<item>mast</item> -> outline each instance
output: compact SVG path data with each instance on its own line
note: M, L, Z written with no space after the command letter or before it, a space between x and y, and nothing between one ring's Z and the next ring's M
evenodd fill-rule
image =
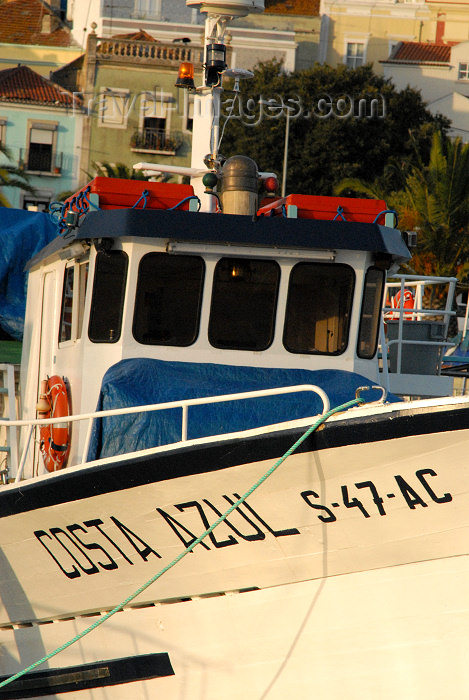
M205 24L204 49L204 72L202 85L197 87L193 84L193 78L178 78L177 86L188 89L194 93L194 108L191 159L191 167L167 166L158 164L138 163L133 167L142 170L147 174L158 172L171 172L175 174L190 175L194 191L201 201L201 211L213 212L216 207L216 196L207 196L207 190L202 180L204 175L210 172L220 175L222 166L219 157L220 125L222 84L222 74L235 78L235 90L239 88L239 80L254 75L249 71L233 69L227 71L225 35L228 24L232 19L264 11L264 0L186 0L186 6L199 8L201 12L207 13ZM263 178L275 175L272 173L258 173ZM182 64L191 74L190 64Z

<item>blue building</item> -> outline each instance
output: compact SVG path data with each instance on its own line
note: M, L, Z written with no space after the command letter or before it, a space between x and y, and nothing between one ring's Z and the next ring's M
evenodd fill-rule
M75 191L85 175L79 172L84 113L81 98L40 75L26 66L19 66L0 71L0 143L8 149L9 164L16 167L29 178L29 184L36 190L33 194L11 187L6 187L1 191L12 207L40 211L46 209L49 203L57 199L57 195L67 191ZM3 154L2 163L7 162Z

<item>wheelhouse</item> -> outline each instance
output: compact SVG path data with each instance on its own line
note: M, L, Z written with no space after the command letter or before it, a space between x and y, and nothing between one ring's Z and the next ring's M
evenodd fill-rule
M31 261L23 362L29 362L28 380L22 388L25 413L34 407L41 377L59 374L69 379L73 413L94 411L105 372L120 360L137 357L174 361L222 364L240 366L312 369L342 369L358 373L378 382L377 342L386 269L409 256L399 232L377 224L268 218L252 221L251 217L173 211L115 210L90 212L81 225L56 240Z

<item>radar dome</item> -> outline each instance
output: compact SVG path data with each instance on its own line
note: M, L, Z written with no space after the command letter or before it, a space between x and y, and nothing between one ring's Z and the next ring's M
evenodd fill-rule
M264 0L186 0L186 5L190 7L195 6L200 6L200 11L212 14L228 15L234 17L239 17L247 15L254 12L263 12L265 8L264 5Z

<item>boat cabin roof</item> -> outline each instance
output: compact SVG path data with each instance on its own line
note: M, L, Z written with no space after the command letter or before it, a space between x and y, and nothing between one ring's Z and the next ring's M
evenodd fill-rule
M127 238L131 237L158 238L207 244L225 244L272 248L274 253L277 247L308 250L329 249L359 251L368 251L379 256L387 257L395 264L408 260L411 256L398 230L374 223L351 222L304 219L292 219L284 217L260 217L180 211L123 209L90 211L78 227L71 229L53 241L29 261L26 270L35 267L38 263L76 241Z

